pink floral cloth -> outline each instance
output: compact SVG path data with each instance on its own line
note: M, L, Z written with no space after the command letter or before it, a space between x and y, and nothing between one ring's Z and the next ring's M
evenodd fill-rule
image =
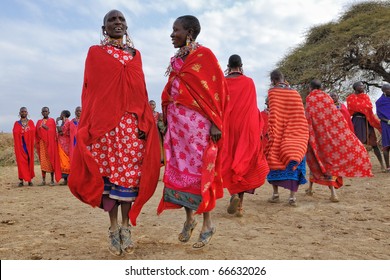
M168 128L164 140L164 145L167 163L165 168L164 181L166 187L176 190L200 195L201 191L202 163L203 154L209 142L209 133L211 125L210 121L199 113L193 110L176 103L176 99L179 94L178 90L179 80L176 78L172 85L171 95L173 102L168 105L167 114L167 120ZM182 59L177 59L172 67L180 69L184 62Z

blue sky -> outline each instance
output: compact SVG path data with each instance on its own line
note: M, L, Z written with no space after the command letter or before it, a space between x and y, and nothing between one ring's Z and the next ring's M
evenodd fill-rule
M36 122L41 116L40 111L43 106L48 106L51 112L50 116L56 118L64 108L71 111L74 117L74 108L81 104L80 100L85 58L89 47L100 42L102 19L109 10L117 9L123 12L127 21L130 35L142 55L147 87L150 99L155 99L159 110L160 94L167 80L164 74L170 58L175 52L170 39L173 21L179 16L186 14L195 15L200 21L202 30L196 41L212 49L224 70L229 56L235 53L242 57L245 74L251 77L256 83L259 109L263 109L264 100L269 84L268 74L286 53L303 41L305 32L311 27L337 19L351 4L363 1L339 0L256 0L252 1L188 0L157 0L153 1L127 0L2 0L0 12L0 97L0 131L11 132L14 123L18 118L19 107L24 106L28 108L30 118Z

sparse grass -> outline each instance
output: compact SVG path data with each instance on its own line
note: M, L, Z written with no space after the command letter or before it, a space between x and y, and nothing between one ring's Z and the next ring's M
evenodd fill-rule
M0 166L16 165L16 161L14 151L14 146L13 137L12 133L0 133Z

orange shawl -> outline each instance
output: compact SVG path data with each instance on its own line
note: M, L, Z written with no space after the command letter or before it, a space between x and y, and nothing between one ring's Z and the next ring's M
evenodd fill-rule
M235 194L257 188L264 184L265 179L269 171L268 165L265 157L261 139L262 130L264 125L263 121L257 106L256 90L252 79L243 75L235 77L226 78L229 90L229 95L230 99L227 107L227 111L229 115L229 123L227 130L223 159L223 175L224 185L228 190L230 194Z
M221 153L223 145L225 129L224 124L224 114L228 92L226 82L222 71L214 54L206 47L201 46L188 55L182 67L178 73L174 71L171 72L167 83L162 93L162 101L164 120L166 123L166 112L168 104L172 102L170 95L173 79L179 78L179 87L180 97L175 101L182 105L195 110L207 118L221 130L223 136L215 145L210 138L209 144L204 153L203 160L201 186L202 201L197 210L197 214L210 211L215 207L216 199L223 197L221 157ZM162 197L157 212L159 214L166 209L179 208L180 206L164 201Z
M42 139L46 147L50 162L54 171L54 176L56 181L59 182L62 176L61 171L59 154L58 147L57 130L55 120L52 118L48 118L46 122L46 126L48 126L48 131L42 127L43 121L42 119L38 120L36 126L36 140L35 142L37 150L38 156L40 156L40 148L39 143Z
M149 105L141 59L141 55L137 50L133 59L123 65L99 46L92 46L89 50L85 64L84 83L82 94L82 104L83 112L78 127L71 165L71 170L68 182L70 190L80 200L94 207L100 206L104 187L104 182L96 162L88 148L91 144L96 143L98 139L118 125L122 116L127 112L137 114L139 129L145 132L146 136L145 153L141 171L141 176L138 195L129 212L129 217L132 224L136 226L136 220L144 204L148 201L155 191L158 182L160 166L160 159L159 142L156 125Z
M305 116L303 103L301 97L298 92L290 88L273 87L268 92L269 111L268 128L268 132L269 140L266 149L266 154L268 163L271 170L284 170L291 161L296 161L298 165L305 156L307 148L309 134L308 129L308 124Z
M381 131L381 127L379 119L374 115L373 111L373 107L370 99L368 95L364 93L357 94L353 93L346 98L346 99L348 110L351 116L356 113L360 113L365 115L367 120L370 124L372 126Z

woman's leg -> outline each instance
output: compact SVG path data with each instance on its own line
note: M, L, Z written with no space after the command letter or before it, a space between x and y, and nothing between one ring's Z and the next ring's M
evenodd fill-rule
M239 200L239 202L236 215L238 217L242 217L243 215L243 206L244 192L242 192L238 194Z
M387 170L388 168L389 170L390 165L389 167L389 153L390 147L385 147L383 150L383 154Z
M116 203L111 210L109 212L110 225L108 233L109 235L109 250L113 255L117 256L121 255L121 246L120 233L120 229L118 223L118 206Z
M333 202L339 202L339 200L336 193L336 189L332 186L329 186L330 192L331 190L331 195L330 200Z
M179 241L184 242L188 242L191 236L193 231L197 224L197 223L194 217L194 211L189 208L185 207L184 207L186 214L186 220L184 223L183 228L181 232L178 236Z
M200 235L199 236L198 241L191 246L195 249L200 249L206 246L211 240L216 230L212 223L211 216L211 212L207 212L203 213L203 223Z
M297 193L294 191L290 191L290 196L288 201L290 206L297 206L295 194Z
M280 201L279 196L278 190L278 186L276 185L272 185L273 189L273 194L272 196L268 201L272 203L276 203Z
M128 202L123 202L122 201L121 206L122 224L120 230L121 244L121 248L125 253L130 254L134 252L134 248L135 248L133 241L132 243L131 234L131 227L129 223L129 219L128 215L132 204Z
M381 166L382 171L386 169L385 168L383 162L381 153L378 147L379 146L373 146L374 153L378 160Z

